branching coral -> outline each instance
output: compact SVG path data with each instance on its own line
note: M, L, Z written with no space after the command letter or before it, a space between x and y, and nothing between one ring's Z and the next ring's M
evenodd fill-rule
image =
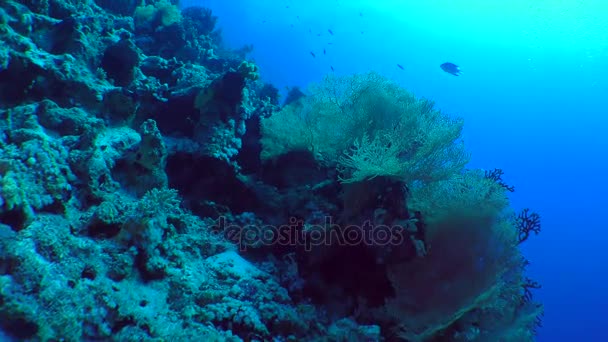
M530 208L526 208L516 217L516 225L518 232L518 242L522 243L528 239L531 233L540 234L541 229L540 215L534 212L530 213Z
M311 95L290 104L279 113L263 122L263 158L271 158L292 150L303 149L309 150L320 163L340 169L342 183L353 183L380 176L386 176L398 179L408 184L418 180L424 182L443 179L460 170L468 162L468 156L460 140L462 120L451 118L434 109L432 102L417 98L402 87L374 72L342 77L330 75L310 89Z
M153 4L138 6L135 10L134 17L136 28L146 30L153 30L159 26L169 26L178 22L181 20L181 13L178 7L174 5L167 0L160 0Z
M215 30L217 21L217 16L213 15L211 10L207 8L199 7L188 7L183 10L182 14L187 25L190 25L195 28L197 33L200 35L209 35Z
M515 191L515 187L513 186L509 186L502 178L503 174L504 176L504 171L501 169L496 168L490 171L485 170L485 177L494 181L501 186L510 192L514 192Z

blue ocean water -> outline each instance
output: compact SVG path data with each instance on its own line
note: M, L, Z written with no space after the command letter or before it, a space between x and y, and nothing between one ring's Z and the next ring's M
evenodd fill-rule
M533 295L546 306L542 327L539 331L538 341L608 341L606 308L608 304L606 271L608 234L605 219L608 165L608 102L608 2L591 0L491 1L465 0L391 1L301 0L188 0L182 0L181 6L201 5L211 8L218 17L225 43L234 49L251 43L254 47L250 57L259 65L263 79L281 88L299 86L303 88L330 72L343 75L374 70L395 80L418 95L433 99L442 111L465 117L465 143L474 156L469 166L488 169L499 168L505 170L505 179L517 188L511 199L516 208L531 207L542 216L542 233L529 239L522 247L531 264L527 274L544 286ZM438 66L447 61L458 64L464 73L457 77L444 73Z

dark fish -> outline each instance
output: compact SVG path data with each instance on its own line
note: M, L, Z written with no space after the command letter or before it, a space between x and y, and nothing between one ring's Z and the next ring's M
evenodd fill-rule
M447 62L440 65L441 69L445 72L451 74L455 76L459 76L461 73L459 66L449 62Z
M310 53L313 58L316 58L316 54L315 56L314 52L311 51Z
M326 50L324 47L323 52L323 54L326 55Z
M333 31L330 29L328 29L328 32L331 34L329 35L334 35Z
M332 66L330 66L331 70L334 71L334 67Z
M397 67L403 70L404 70L404 67L402 65L398 64L397 63Z

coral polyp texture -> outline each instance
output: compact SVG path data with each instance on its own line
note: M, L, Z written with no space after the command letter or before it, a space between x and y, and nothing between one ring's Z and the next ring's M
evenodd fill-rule
M259 67L242 52L223 47L213 12L203 7L180 8L175 0L128 1L80 0L0 1L0 311L0 340L14 341L533 341L544 308L531 295L540 285L525 275L526 262L518 246L540 230L540 216L527 209L516 215L506 195L515 189L502 180L502 170L486 171L465 168L470 156L461 139L463 120L440 112L430 100L418 98L396 83L374 72L345 76L328 76L303 92L294 88L284 105L279 105L277 88L261 81Z

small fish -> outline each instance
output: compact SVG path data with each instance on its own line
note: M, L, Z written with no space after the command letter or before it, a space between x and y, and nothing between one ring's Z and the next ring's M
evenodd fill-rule
M326 55L326 50L324 47L323 52L323 54Z
M334 67L332 66L330 66L330 67L333 73L334 70Z
M447 62L440 65L441 69L445 72L451 74L455 76L459 76L461 73L460 67L452 63L448 62Z
M402 70L404 70L404 67L402 65L398 64L397 63L397 67L401 69Z
M330 29L328 29L328 32L331 34L329 35L334 35L333 31Z
M315 53L311 51L310 53L313 58L317 58L316 57Z

